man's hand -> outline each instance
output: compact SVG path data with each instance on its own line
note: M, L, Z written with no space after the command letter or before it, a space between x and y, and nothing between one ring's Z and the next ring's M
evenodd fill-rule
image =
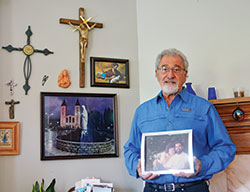
M144 179L147 180L151 180L156 178L160 176L157 174L149 173L145 175L142 175L141 168L141 159L139 159L137 166L137 171L139 176Z
M200 171L202 166L202 165L201 161L194 156L195 168L195 173L186 173L182 172L174 174L173 174L174 176L183 177L187 177L187 178L196 176Z

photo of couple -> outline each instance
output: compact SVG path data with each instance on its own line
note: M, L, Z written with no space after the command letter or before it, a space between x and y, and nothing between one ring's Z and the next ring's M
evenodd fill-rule
M189 169L190 167L188 159L188 155L187 153L183 151L183 145L181 141L178 141L174 143L168 143L170 144L166 145L165 151L159 153L155 155L155 159L153 162L153 167L154 171L164 170L169 169Z
M192 140L192 130L183 130L179 131L174 131L151 133L147 133L143 134L142 142L143 148L142 152L143 156L142 160L142 166L145 173L151 172L158 174L170 174L174 173L183 172L189 173L193 172L193 163Z

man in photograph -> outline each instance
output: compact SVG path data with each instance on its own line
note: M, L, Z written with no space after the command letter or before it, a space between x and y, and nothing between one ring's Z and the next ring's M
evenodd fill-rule
M165 166L166 169L175 169L179 170L184 169L189 169L190 167L188 158L188 154L183 151L183 145L181 141L177 141L176 143L175 141L175 153L172 157L167 163Z

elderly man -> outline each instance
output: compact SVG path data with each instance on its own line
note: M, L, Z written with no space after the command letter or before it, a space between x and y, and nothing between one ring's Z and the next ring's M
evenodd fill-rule
M154 98L140 105L137 109L135 113L131 129L130 136L127 142L124 146L124 151L125 161L129 174L137 178L142 178L146 183L143 192L160 191L208 192L209 188L206 181L215 174L225 169L231 162L234 158L236 149L235 145L231 141L226 129L216 110L212 104L203 98L190 94L183 86L186 80L188 71L188 62L184 54L180 51L176 49L169 49L161 52L158 56L156 61L155 72L158 81L161 87L160 93ZM174 130L184 130L187 129L192 129L193 133L193 149L195 168L194 173L183 173L158 175L151 173L142 176L141 167L140 155L141 147L141 139L142 133L151 132L169 131Z

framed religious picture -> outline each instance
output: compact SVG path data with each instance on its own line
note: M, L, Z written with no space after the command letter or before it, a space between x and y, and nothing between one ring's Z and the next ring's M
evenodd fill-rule
M181 172L188 173L194 173L193 161L192 138L192 130L182 130L178 131L155 132L151 133L143 133L142 138L141 149L141 153L142 173L145 174L149 173L160 174L172 174Z
M104 58L96 57L90 57L91 71L91 86L94 87L112 87L125 88L129 88L129 60L125 59Z
M79 93L65 93L45 92L41 92L41 160L73 159L86 158L117 157L118 157L117 118L117 98L116 94L101 94Z
M10 122L0 122L0 155L18 155L20 150L19 142L20 136L20 123L18 122L12 121Z

